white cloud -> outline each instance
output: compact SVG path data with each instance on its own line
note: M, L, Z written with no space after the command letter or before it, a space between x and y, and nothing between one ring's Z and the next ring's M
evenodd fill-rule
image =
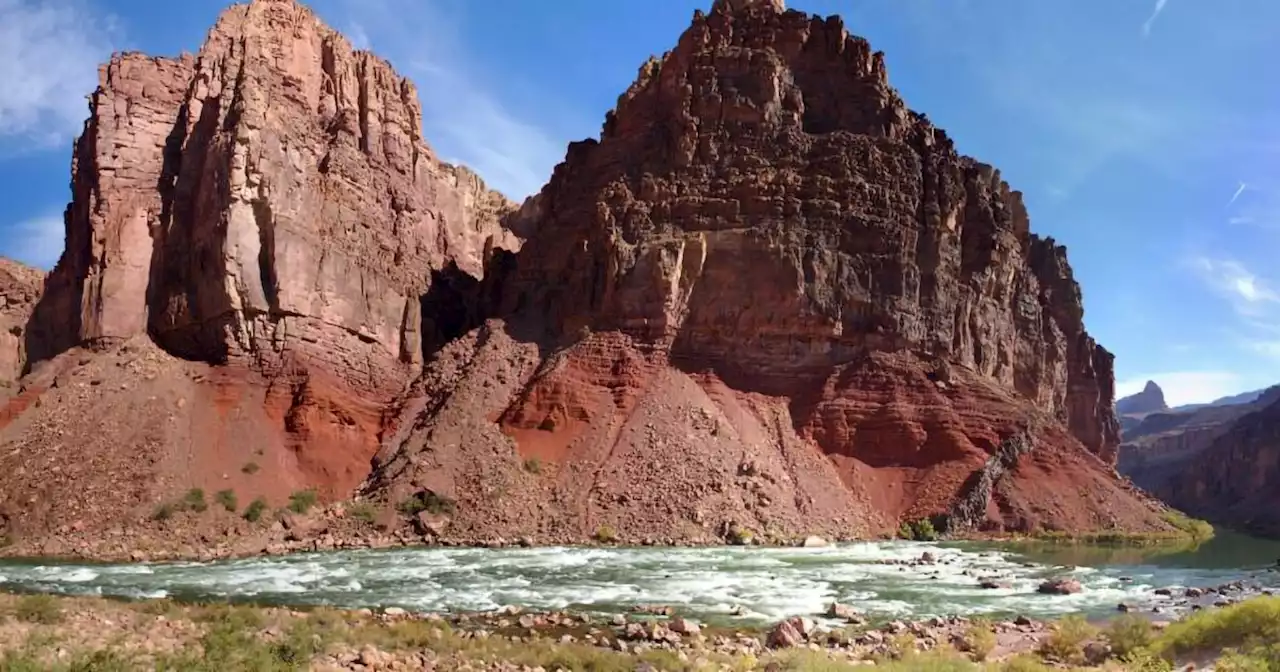
M1142 27L1142 33L1145 37L1150 34L1153 24L1166 7L1168 0L1157 0L1153 10L1150 16L1144 23Z
M51 269L57 262L63 250L65 242L65 231L61 214L51 214L23 221L8 227L0 227L0 254L44 270Z
M1116 397L1120 398L1134 394L1142 390L1148 380L1156 382L1162 388L1167 405L1174 406L1192 403L1201 403L1241 392L1248 388L1248 381L1243 380L1240 375L1229 371L1171 371L1144 375L1116 382Z
M110 55L116 31L114 18L100 15L77 0L0 0L0 142L7 146L9 152L48 147L63 142L75 134L88 113L85 98L97 85L97 66Z
M336 25L349 27L354 44L369 49L393 63L401 73L416 82L422 104L424 133L429 144L443 156L454 158L478 173L490 186L517 200L537 192L551 175L553 167L563 159L566 143L528 120L528 109L516 109L496 92L503 89L482 71L458 40L458 23L437 0L322 0L313 4Z

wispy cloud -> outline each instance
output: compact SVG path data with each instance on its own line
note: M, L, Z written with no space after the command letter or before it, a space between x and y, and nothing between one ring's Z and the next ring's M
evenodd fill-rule
M1267 305L1280 302L1280 295L1268 280L1260 277L1239 261L1232 259L1214 259L1206 257L1199 257L1192 260L1192 265L1212 288L1224 296L1231 302L1237 313L1247 316L1257 316L1260 310L1269 309Z
M1231 207L1240 197L1244 193L1247 188L1247 184L1244 182L1240 182L1239 186L1233 194L1227 203L1226 207Z
M1164 10L1167 4L1168 0L1157 0L1157 1L1151 14L1142 26L1142 33L1145 37L1149 35L1156 20Z
M437 0L320 0L312 4L335 26L346 26L355 45L369 49L392 62L402 74L415 81L422 102L424 135L444 160L460 162L477 172L490 186L517 200L537 192L549 177L555 165L564 158L565 142L528 120L525 107L518 109L499 93L503 87L484 71L461 43L459 21Z
M1221 331L1225 337L1217 346L1225 344L1237 347L1252 358L1263 357L1271 362L1271 367L1256 367L1254 371L1274 370L1274 364L1280 361L1280 288L1274 278L1259 274L1236 259L1212 259L1201 257L1193 260L1192 265L1209 287L1223 297L1234 314L1234 320L1222 324Z
M1231 212L1227 222L1234 225L1247 225L1258 230L1271 233L1280 232L1280 188L1273 182L1262 180L1257 182L1251 181L1244 188L1240 189L1228 204ZM1268 241L1272 246L1276 241Z
M76 133L87 114L85 95L96 86L97 65L109 55L117 35L115 19L102 15L77 0L0 0L0 149L7 154L59 145Z
M1153 372L1116 382L1116 394L1118 398L1134 394L1142 390L1148 380L1156 382L1162 390L1167 404L1174 406L1191 403L1203 403L1222 397L1238 393L1247 387L1250 382L1237 373L1229 371L1176 371Z
M0 254L44 270L51 269L57 262L64 248L65 236L62 214L48 214L19 222L9 226L0 226Z

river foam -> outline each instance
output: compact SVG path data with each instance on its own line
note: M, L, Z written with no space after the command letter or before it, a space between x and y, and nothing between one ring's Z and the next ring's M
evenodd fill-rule
M355 607L397 606L416 611L483 611L511 605L540 610L575 609L603 612L627 610L639 605L664 603L709 620L769 621L797 614L817 614L833 601L851 604L877 618L918 618L956 614L1055 616L1068 613L1112 614L1120 601L1136 605L1153 602L1155 587L1210 584L1260 575L1241 569L1196 570L1145 565L1094 568L1031 562L1011 552L922 543L897 541L840 545L822 548L608 548L462 549L434 548L352 551L219 561L117 565L0 563L0 585L3 589L132 598L228 599L280 604ZM1079 580L1085 589L1076 595L1041 595L1036 590L1043 580L1061 575ZM905 565L926 552L936 557L936 564ZM983 590L980 579L994 579L1004 587Z

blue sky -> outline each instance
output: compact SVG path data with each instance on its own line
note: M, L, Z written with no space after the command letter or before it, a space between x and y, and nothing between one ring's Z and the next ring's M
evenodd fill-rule
M840 12L852 30L886 53L891 79L911 105L948 130L961 150L1000 167L1011 184L1025 193L1034 229L1064 242L1085 294L1087 327L1116 355L1120 393L1136 391L1148 377L1160 382L1172 404L1197 401L1280 382L1280 230L1280 89L1272 69L1280 60L1280 2L1267 0L792 0L791 7L825 15ZM444 158L469 164L496 187L517 198L537 190L563 155L566 142L598 134L601 120L647 56L670 48L697 7L708 8L711 0L317 0L311 4L328 22L387 58L420 85L426 136ZM61 250L60 212L66 200L71 140L85 116L85 96L96 84L96 64L116 49L138 49L162 55L195 50L224 3L205 0L0 0L0 253L48 267Z

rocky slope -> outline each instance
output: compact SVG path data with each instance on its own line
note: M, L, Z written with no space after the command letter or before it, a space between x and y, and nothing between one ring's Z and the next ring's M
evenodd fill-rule
M835 535L884 533L902 521L931 516L955 530L1164 530L1153 503L1117 480L1112 470L1118 438L1113 406L1112 356L1084 332L1080 294L1061 246L1033 235L1020 197L995 169L959 155L945 134L908 108L888 83L883 55L847 31L838 17L820 19L767 2L717 0L710 13L699 12L672 52L647 63L606 119L600 139L574 143L536 202L537 231L515 258L505 262L499 316L447 345L428 367L398 425L412 428L385 441L366 492L397 501L445 502L424 526L457 534L541 532L579 537L601 531L637 539L652 535L698 539L821 530Z
M261 495L278 504L293 490L316 487L324 497L347 496L366 476L382 430L384 410L422 370L422 298L436 269L480 275L487 250L520 243L498 220L515 207L465 169L439 162L422 137L416 88L375 55L353 50L348 41L292 0L256 0L224 11L196 56L157 58L135 53L116 54L103 68L72 162L72 200L65 214L67 246L23 336L32 368L27 384L43 401L0 434L0 512L12 533L66 526L89 529L149 515L157 503L195 486L213 492L233 485L244 500Z
M32 310L42 290L43 272L0 256L0 405L19 391L17 381L21 375L26 362L24 333Z
M1159 506L1117 478L1112 356L1084 331L1081 295L1061 246L1032 234L1021 198L993 168L959 155L945 133L908 108L888 83L883 56L841 24L757 0L717 0L709 13L699 11L673 51L644 65L595 140L574 143L542 192L518 210L466 171L438 162L420 136L417 93L384 62L358 51L293 0L256 0L226 11L197 56L166 60L125 53L105 66L73 164L73 199L66 216L68 246L25 333L33 371L23 382L41 401L0 433L0 519L9 535L45 542L39 550L100 555L199 548L230 552L339 547L355 529L362 539L579 541L585 538L702 541L867 536L928 516L948 531L1170 531ZM192 487L280 505L305 488L333 500L358 492L364 505L329 508L321 519L252 523L216 507L169 506Z

